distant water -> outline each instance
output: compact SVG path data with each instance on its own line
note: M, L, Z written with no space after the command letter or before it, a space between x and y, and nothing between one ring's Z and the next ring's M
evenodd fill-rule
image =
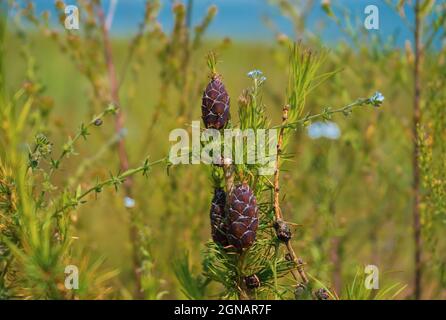
M268 17L282 32L293 37L293 29L292 24L286 17L282 16L279 9L266 0L193 0L193 23L197 24L204 15L210 5L215 4L218 8L218 14L208 30L208 36L217 37L227 36L235 40L250 41L272 41L274 34L265 24L264 17ZM396 35L396 46L403 46L405 39L412 39L410 32L398 14L388 7L384 0L377 1L367 0L331 0L335 12L339 13L338 7L347 8L350 12L354 29L364 29L363 22L365 18L364 9L367 5L373 4L378 6L380 15L380 29L368 31L371 36L375 34L386 40L390 35ZM121 36L134 33L143 14L145 0L119 0L112 28L112 33ZM307 19L307 29L313 33L319 35L324 42L330 44L334 44L346 38L339 28L323 11L320 5L320 0L314 0L314 6ZM161 23L166 30L171 30L173 23L173 19L171 9L173 1L169 0L162 0L163 5L159 18ZM53 12L53 0L39 0L35 2L38 11L49 10ZM77 0L66 0L67 4L76 4ZM407 10L407 19L412 20L412 14ZM105 8L109 6L110 0L103 1ZM343 19L342 23L348 23Z

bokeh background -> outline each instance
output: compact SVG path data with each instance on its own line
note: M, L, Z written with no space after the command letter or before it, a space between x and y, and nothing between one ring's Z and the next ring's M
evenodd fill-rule
M363 0L329 1L255 0L221 0L159 1L160 11L149 18L147 30L129 62L128 53L144 15L146 1L102 1L105 12L116 3L111 33L114 60L119 77L126 74L120 90L121 107L125 117L125 139L131 168L140 164L148 154L152 161L167 156L171 144L167 137L173 128L188 128L192 120L200 120L201 93L209 78L205 57L209 50L217 51L219 60L218 69L230 95L235 115L238 96L252 82L246 75L251 70L259 68L267 78L262 94L271 123L280 124L282 106L285 101L288 75L288 49L291 40L300 40L313 50L330 49L323 71L340 70L337 74L316 89L306 102L306 112L318 113L325 107L341 107L360 97L368 97L378 90L386 97L382 107L365 109L346 117L341 115L331 119L339 126L341 134L337 139L312 139L305 128L296 131L290 147L294 159L286 163L282 179L283 212L287 220L297 223L293 244L306 264L307 271L345 297L346 288L369 263L379 267L382 283L407 285L397 298L412 297L414 274L411 183L412 179L413 33L408 24L413 23L412 3ZM162 166L154 167L148 179L135 177L132 196L135 201L136 222L131 220L124 206L124 194L110 188L72 212L75 245L86 249L93 259L104 258L103 269L119 271L110 283L113 298L132 298L135 285L132 242L129 237L129 225L137 222L144 252L143 286L146 298L185 298L173 268L176 259L188 252L192 271L200 273L203 246L210 238L209 211L212 189L205 165L171 167L168 173ZM88 14L82 7L83 1L66 1L81 6L81 30L66 32L58 22L58 13L52 0L33 1L36 17L40 19L43 12L49 12L48 27L32 24L17 8L11 10L5 42L5 73L8 90L22 86L25 79L34 79L44 86L44 95L52 98L47 107L50 115L46 131L57 150L75 132L80 124L99 112L108 98L101 93L108 85L100 45L93 30L86 41ZM75 189L78 184L86 187L120 167L113 142L117 135L112 121L105 121L101 128L95 128L86 143L80 143L55 176L57 186ZM435 223L428 233L437 240L433 247L425 235L423 246L423 298L445 299L445 256L444 223ZM426 87L436 77L440 65L444 68L444 39L441 34L434 37L424 60L423 83ZM379 6L380 30L366 30L363 25L365 5ZM217 9L206 30L195 29L212 10ZM44 28L55 30L59 37L43 32ZM434 18L429 16L425 20L427 26ZM26 1L18 1L19 6L26 7Z

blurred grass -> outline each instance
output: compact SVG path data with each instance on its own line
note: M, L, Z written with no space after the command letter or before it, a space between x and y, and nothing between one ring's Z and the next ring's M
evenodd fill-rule
M344 55L330 54L329 66L345 70L316 90L308 102L309 110L317 111L326 106L342 106L356 97L370 95L376 90L382 91L386 97L382 110L368 110L359 118L355 113L349 118L336 119L344 134L339 141L312 141L299 131L293 144L296 160L287 164L283 187L285 196L284 211L286 219L304 225L296 229L295 244L298 252L308 264L308 270L320 279L330 282L329 240L334 224L343 232L348 230L344 237L343 262L344 284L355 277L358 265L377 264L385 271L401 271L394 274L394 281L411 284L412 253L409 188L410 184L410 97L403 85L394 82L383 70L400 70L398 52L376 67L359 53L351 53ZM162 280L160 288L169 292L169 298L183 297L171 266L173 258L189 250L193 268L199 268L201 251L210 234L208 211L212 192L205 170L201 165L173 168L169 176L160 168L156 168L147 181L137 176L135 183L136 210L140 211L151 235L151 249L154 265L154 277ZM168 134L171 129L189 125L191 120L200 120L201 104L198 92L194 101L188 101L193 112L190 119L176 119L178 93L168 94L169 108L161 111L160 118L149 140L150 146L142 145L159 99L159 62L152 52L146 59L139 81L134 88L124 85L121 90L122 108L126 115L127 145L132 166L139 165L146 154L153 160L166 156L169 149ZM129 297L132 283L131 248L128 235L128 218L124 209L122 195L111 190L104 191L96 201L90 201L79 209L75 216L79 241L98 255L106 258L106 266L121 271L115 283L115 290L120 296ZM89 86L86 80L78 73L68 57L60 52L50 40L34 34L32 52L38 65L38 76L46 86L46 94L55 99L52 123L51 139L57 147L91 114L88 105ZM245 74L252 69L261 69L267 77L264 99L271 121L278 124L287 82L287 70L282 66L286 61L286 49L252 43L233 43L220 54L219 71L231 97L233 118L236 119L237 99L242 89L251 84ZM113 134L113 124L109 119L86 143L79 146L77 155L64 164L60 181L74 174L81 160L93 156ZM16 88L22 84L25 68L21 62L19 41L8 34L5 65L8 89ZM109 170L116 171L118 167L117 158L112 148L93 166L94 170L82 178L82 182L87 184L98 177L107 177ZM348 176L345 185L336 199L336 216L333 221L324 216L323 201L327 195L325 185L334 184ZM215 46L209 42L192 57L192 69L204 80L207 76L205 53ZM129 42L125 39L115 39L112 44L119 71ZM374 138L367 146L366 138L372 129ZM130 89L135 91L134 99L128 99ZM326 164L313 166L323 158ZM406 76L409 70L401 73Z

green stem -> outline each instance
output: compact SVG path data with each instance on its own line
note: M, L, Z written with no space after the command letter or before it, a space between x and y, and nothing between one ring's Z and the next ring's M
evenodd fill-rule
M323 118L327 118L335 114L340 113L347 114L351 112L355 107L359 107L364 105L369 104L370 98L360 98L354 102L340 108L332 110L327 108L324 112L312 115L308 115L294 122L291 122L283 125L279 125L272 127L272 129L289 128L297 128L297 126L316 119Z
M250 300L250 297L247 291L245 286L243 277L244 271L244 264L246 253L246 251L243 251L239 256L235 256L238 258L236 263L237 263L238 280L239 294L239 300Z
M56 160L55 159L56 166L52 166L49 173L49 178L51 178L55 170L57 169L60 162L67 154L69 154L72 147L81 137L86 137L89 128L95 125L96 121L101 120L107 115L116 113L117 109L114 105L110 105L109 107L102 112L97 116L92 119L85 127L81 125L81 128L76 134L73 139L72 139L65 144L62 152Z
M118 183L122 183L126 178L131 176L140 172L146 172L153 166L165 162L167 158L163 158L156 161L149 163L148 162L138 168L130 169L121 174L116 177L112 177L109 179L103 181L90 188L80 195L75 198L74 203L68 204L57 210L54 214L54 216L62 212L71 207L78 205L81 200L91 193L95 191L101 190L105 186L111 185L115 185Z

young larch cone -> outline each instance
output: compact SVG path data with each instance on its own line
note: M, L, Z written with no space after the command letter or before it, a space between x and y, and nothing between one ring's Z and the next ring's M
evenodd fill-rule
M245 183L236 186L231 193L229 201L228 220L228 233L227 233L229 245L231 245L239 251L249 248L254 243L256 236L256 232L258 225L258 209L255 196L249 186Z
M283 221L281 220L277 220L274 224L274 229L275 227L276 234L279 240L286 243L287 242L291 239L292 234L290 229L288 225Z
M202 102L202 118L206 128L214 128L218 130L224 128L228 121L230 117L229 107L230 105L230 98L226 90L224 85L218 76L214 76L207 86L203 93Z
M256 274L252 274L254 275L246 276L244 279L246 286L249 289L255 289L261 286L260 280Z
M228 246L227 234L227 224L225 211L226 199L226 194L224 190L220 188L216 188L214 192L214 196L212 200L210 212L211 230L212 238L214 242L223 246Z
M330 298L329 294L326 289L322 288L319 288L315 293L316 298L319 300L329 300Z

